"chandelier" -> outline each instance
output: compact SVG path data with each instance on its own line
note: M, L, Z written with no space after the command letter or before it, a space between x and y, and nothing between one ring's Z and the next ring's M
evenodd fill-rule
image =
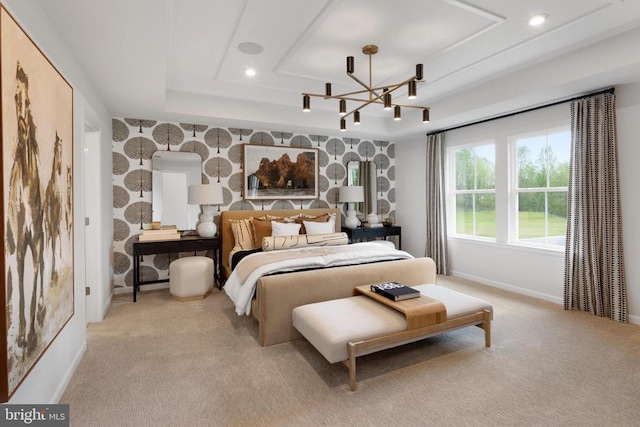
M406 86L408 99L415 99L417 94L417 83L423 82L423 64L417 64L415 74L400 83L373 87L372 78L372 56L378 52L378 45L367 45L362 48L362 53L369 56L369 84L367 84L354 75L355 62L353 56L346 56L346 74L365 89L336 95L332 95L331 83L325 83L325 94L303 93L303 111L310 112L310 97L320 97L326 99L335 99L339 100L340 130L346 132L346 118L353 114L353 125L360 125L360 110L371 104L381 104L385 110L394 110L394 120L401 120L401 108L417 108L423 110L423 123L429 123L429 107L396 103L392 99L392 92ZM347 101L357 102L358 106L347 112Z

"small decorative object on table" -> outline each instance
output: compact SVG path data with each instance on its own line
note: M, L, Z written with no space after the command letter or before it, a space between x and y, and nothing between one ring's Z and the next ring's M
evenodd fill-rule
M381 228L385 226L381 223L370 223L368 222L363 225L364 228Z
M371 285L371 291L379 294L394 301L398 301L407 299L420 297L420 293L418 290L408 287L396 282L385 282Z

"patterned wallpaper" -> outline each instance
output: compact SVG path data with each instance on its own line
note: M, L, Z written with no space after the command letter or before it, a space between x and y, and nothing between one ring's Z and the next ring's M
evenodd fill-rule
M140 233L144 224L150 224L152 212L152 154L158 150L194 152L202 156L202 183L219 182L223 185L224 202L220 210L282 209L338 207L338 188L346 184L347 175L346 166L349 161L371 160L375 162L378 170L378 215L395 217L395 157L394 144L387 141L329 137L320 135L296 134L288 132L214 127L195 124L173 123L115 117L112 121L113 161L114 275L114 288L132 287L133 279L132 244L136 235ZM244 201L242 197L243 178L242 163L242 147L244 143L311 148L319 149L319 200ZM144 256L140 271L144 280L166 279L170 259L168 255Z

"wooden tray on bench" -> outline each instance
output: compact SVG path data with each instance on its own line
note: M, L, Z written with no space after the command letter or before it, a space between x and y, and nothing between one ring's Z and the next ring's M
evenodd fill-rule
M362 285L354 288L354 295L362 294L374 299L404 314L406 318L407 330L425 327L447 321L446 309L443 303L434 299L421 295L420 297L407 299L399 301L393 301L390 299L371 291L371 285Z

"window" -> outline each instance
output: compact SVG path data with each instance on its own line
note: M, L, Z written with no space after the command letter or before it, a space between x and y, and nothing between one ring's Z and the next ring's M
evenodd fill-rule
M496 233L495 222L495 145L486 143L463 148L454 148L450 157L453 161L453 188L454 200L453 205L455 212L455 234L480 237L495 238Z
M518 208L515 214L517 229L511 240L523 243L564 246L566 235L567 204L566 204L570 162L571 133L567 127L513 138L513 143L515 150L515 175L513 181L513 198L511 205Z

